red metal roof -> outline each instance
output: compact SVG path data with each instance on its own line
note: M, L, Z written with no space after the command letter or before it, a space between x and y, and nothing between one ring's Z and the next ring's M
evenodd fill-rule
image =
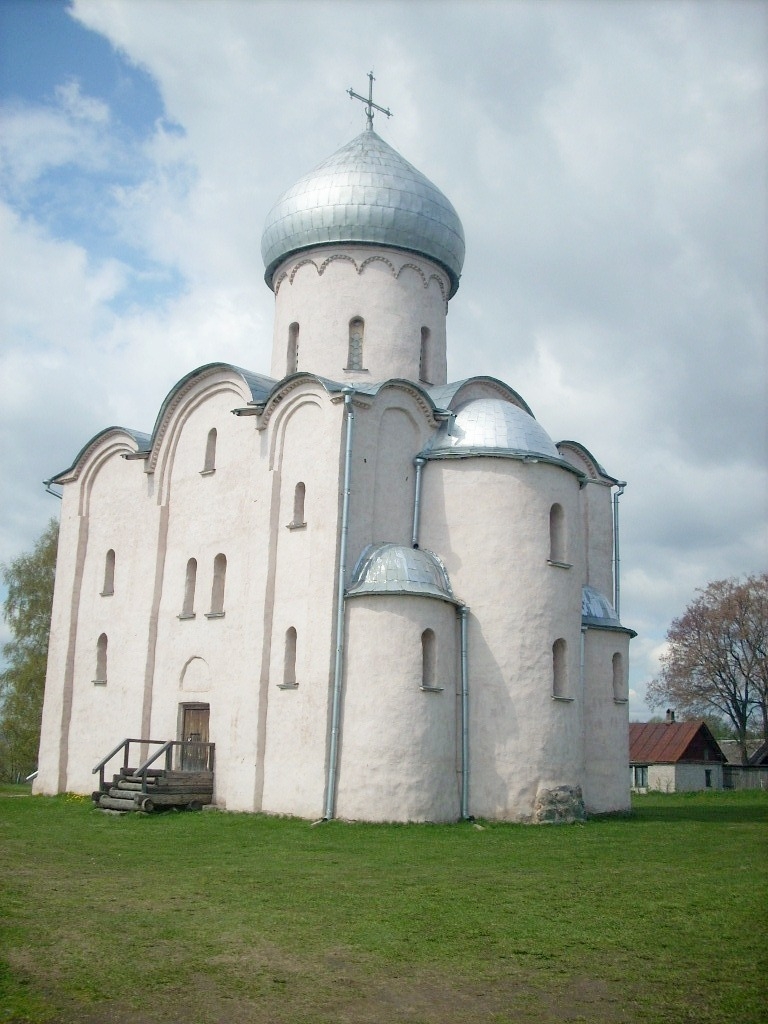
M630 750L630 763L650 764L659 763L675 763L679 761L725 761L726 759L705 723L701 720L686 722L630 723L629 728Z

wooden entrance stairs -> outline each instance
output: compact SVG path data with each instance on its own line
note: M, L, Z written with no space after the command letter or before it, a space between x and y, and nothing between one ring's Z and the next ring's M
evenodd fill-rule
M127 812L138 811L149 813L170 808L198 810L213 800L214 778L213 764L214 744L184 741L157 741L127 738L105 757L92 771L100 774L99 789L93 792L92 799L97 807L113 812ZM136 768L128 766L131 744L143 746L145 758ZM122 753L124 761L117 772L107 779L106 766ZM151 767L164 755L165 767ZM159 746L158 750L147 757L146 753L151 746Z

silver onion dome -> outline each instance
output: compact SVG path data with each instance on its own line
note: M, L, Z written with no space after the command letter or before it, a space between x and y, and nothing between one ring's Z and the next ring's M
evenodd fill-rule
M266 270L265 279L271 288L273 274L279 263L290 254L319 245L338 242L371 243L413 252L433 260L448 273L451 283L451 296L457 290L465 253L463 228L455 209L443 193L372 130L367 129L299 180L278 199L267 217L262 238L262 254Z
M493 398L472 399L458 408L454 419L441 425L425 453L432 457L447 455L493 454L549 459L562 463L561 457L554 443L546 432L530 414L511 402Z
M364 594L408 594L434 597L457 604L445 566L434 553L428 550L387 543L371 544L364 549L355 568L347 596L351 597Z

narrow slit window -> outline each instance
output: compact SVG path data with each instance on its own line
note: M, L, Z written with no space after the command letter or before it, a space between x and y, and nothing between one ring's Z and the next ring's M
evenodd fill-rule
M225 555L221 553L214 558L214 571L212 587L211 604L211 609L209 615L215 617L224 615L224 598L227 564L227 560Z
M99 637L97 642L96 659L96 674L94 679L94 683L103 684L107 683L107 659L108 639L106 634L102 633Z
M423 687L432 689L436 687L437 670L436 665L436 640L435 633L430 629L425 629L421 636L422 656L422 685Z
M615 652L612 658L612 676L613 694L614 700L623 702L627 700L627 689L626 685L623 658L621 652Z
M299 326L298 322L294 322L289 326L288 335L287 357L286 364L286 375L290 375L298 371L299 346Z
M563 638L559 638L554 643L552 649L553 675L553 697L566 698L568 695L568 685L566 651L566 642Z
M207 436L203 474L212 474L215 470L217 439L217 429L212 427Z
M103 587L102 592L102 596L109 596L114 594L115 553L114 549L107 550L105 561L105 567Z
M297 631L293 626L286 631L285 642L283 685L286 687L292 687L297 685L296 674L296 665Z
M430 329L422 326L421 331L420 349L419 366L419 380L423 383L432 383L431 375L430 342Z
M294 495L293 516L291 523L289 524L291 528L298 528L306 525L305 520L305 502L306 490L304 482L298 482L295 487Z
M363 318L355 317L349 323L349 342L348 351L347 370L363 370L364 323Z
M190 558L187 563L185 581L184 598L181 616L183 618L190 618L194 617L194 604L196 584L197 562L195 558Z
M564 564L566 560L565 525L565 518L563 509L560 504L556 503L551 506L549 519L550 537L550 548L549 561Z

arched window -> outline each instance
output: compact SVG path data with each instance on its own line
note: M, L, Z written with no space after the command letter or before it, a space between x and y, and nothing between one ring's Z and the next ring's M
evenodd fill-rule
M566 656L566 642L563 638L559 638L554 643L552 649L553 673L553 696L563 698L568 696L568 680Z
M358 316L349 321L349 342L348 351L347 370L363 370L364 320Z
M103 588L101 594L103 596L108 596L114 594L115 551L111 549L106 552L104 579Z
M202 471L203 474L212 474L215 470L216 451L217 441L217 428L212 428L208 433L206 445L204 467Z
M194 618L194 603L196 583L197 563L196 558L191 558L187 561L183 606L180 618Z
M435 688L437 675L436 640L434 632L430 629L425 629L421 635L422 657L422 687L427 688Z
M563 509L560 504L556 503L551 506L549 519L550 537L550 548L549 561L557 563L564 564L566 560L565 525L565 518Z
M297 632L294 627L290 627L286 632L285 641L283 682L284 687L292 687L297 685L296 674L296 656Z
M96 674L93 682L99 684L106 684L107 680L107 657L108 639L106 634L102 633L99 637L97 642L96 661Z
M286 367L286 375L290 375L298 371L299 342L299 326L298 322L294 322L289 325Z
M422 326L421 331L420 353L419 366L419 380L424 383L432 383L431 379L430 340L430 332L429 328Z
M620 652L615 652L612 658L612 674L613 696L616 701L624 703L628 700L627 690L627 686L624 669L624 660Z
M211 601L211 609L207 617L218 617L224 615L224 598L227 560L225 554L219 553L214 560L214 570Z
M293 516L291 523L289 524L290 528L298 528L306 525L304 516L305 514L305 498L306 490L304 482L298 482L295 487L294 495Z

